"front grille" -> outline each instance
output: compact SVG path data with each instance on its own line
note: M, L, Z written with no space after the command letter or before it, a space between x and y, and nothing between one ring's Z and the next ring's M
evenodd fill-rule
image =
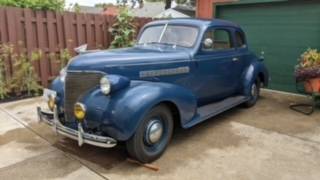
M74 105L78 100L83 95L89 90L100 84L100 80L104 75L104 73L96 72L68 72L65 81L65 103L64 101L65 117L66 121L72 121L73 118L74 120L73 109Z

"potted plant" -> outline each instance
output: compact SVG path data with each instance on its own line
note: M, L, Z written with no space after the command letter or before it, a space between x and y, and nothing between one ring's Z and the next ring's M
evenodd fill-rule
M308 49L307 51L303 53L298 61L300 61L299 62L296 68L295 75L297 80L301 82L304 82L304 87L306 92L309 93L319 93L320 91L320 51L319 53L317 49Z

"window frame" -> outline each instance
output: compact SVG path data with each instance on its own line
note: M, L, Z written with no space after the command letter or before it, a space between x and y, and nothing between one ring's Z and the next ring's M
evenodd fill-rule
M198 43L198 40L201 35L201 30L198 26L186 24L172 23L167 23L165 24L155 24L144 27L142 31L140 31L138 36L137 39L137 43L138 43L141 37L145 30L151 27L158 26L163 26L165 29L163 29L164 31L169 26L176 26L189 27L197 29L197 34L195 40L192 45L193 46L189 46L191 47L176 45L183 48L191 49L195 48Z
M209 28L204 32L201 43L200 50L202 52L207 53L211 53L224 52L235 51L236 49L234 39L234 30L231 29L227 27L211 27ZM229 40L230 42L231 48L225 49L217 49L207 50L203 48L203 43L206 37L204 36L210 31L215 31L217 30L222 30L227 32L229 36Z
M246 36L244 32L239 30L235 30L234 34L235 38L234 37L235 41L235 45L236 47L234 48L241 49L246 49L248 47L246 39ZM243 45L242 46L238 46L238 43L237 34L241 34L239 35L242 36L243 40L242 38L243 41Z

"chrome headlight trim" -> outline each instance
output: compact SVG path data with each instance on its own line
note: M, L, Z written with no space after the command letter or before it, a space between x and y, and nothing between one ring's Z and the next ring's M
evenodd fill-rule
M111 85L109 79L108 80L107 76L105 76L101 78L100 81L100 88L103 94L108 95L110 93L111 89Z

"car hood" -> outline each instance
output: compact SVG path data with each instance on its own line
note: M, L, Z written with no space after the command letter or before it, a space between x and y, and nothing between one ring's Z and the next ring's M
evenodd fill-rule
M91 52L79 55L73 58L70 62L68 66L68 70L99 71L103 71L109 73L110 68L124 69L128 66L134 67L137 66L146 66L151 64L155 65L159 63L164 64L162 63L173 61L182 60L186 60L190 59L189 53L187 53L186 49L177 49L153 48L131 47L133 48L128 48Z

